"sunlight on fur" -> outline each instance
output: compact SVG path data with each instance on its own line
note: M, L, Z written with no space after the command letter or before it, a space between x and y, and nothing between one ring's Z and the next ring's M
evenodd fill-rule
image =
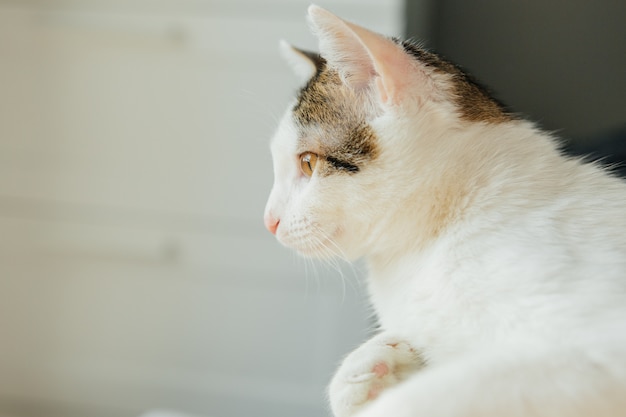
M323 259L366 260L369 294L380 324L379 333L346 357L329 386L329 400L335 417L493 416L593 417L626 416L626 183L601 168L563 155L553 137L522 118L509 112L459 67L411 43L388 38L344 20L316 6L309 7L309 23L319 42L320 54L300 50L283 42L280 49L304 84L280 122L271 144L275 180L265 211L265 224L281 243L306 256Z

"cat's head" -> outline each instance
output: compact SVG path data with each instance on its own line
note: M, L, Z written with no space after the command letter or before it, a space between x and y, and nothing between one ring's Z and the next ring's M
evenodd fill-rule
M387 38L343 20L316 6L310 6L309 19L314 32L319 39L320 55L298 50L283 42L282 49L296 71L307 82L285 114L271 143L275 181L265 211L265 225L282 243L307 256L320 257L338 256L353 260L383 246L395 244L391 228L398 235L406 225L398 224L397 217L421 210L422 205L437 205L420 193L438 168L440 144L449 132L462 128L465 123L494 123L509 117L483 90L455 66L412 44ZM434 206L425 209L436 211Z

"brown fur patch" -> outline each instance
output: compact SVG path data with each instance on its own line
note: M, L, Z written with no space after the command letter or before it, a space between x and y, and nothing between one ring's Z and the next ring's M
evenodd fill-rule
M469 121L479 122L496 123L510 121L515 119L514 115L501 103L492 96L488 89L481 84L459 66L448 61L436 54L421 48L407 41L401 42L397 40L407 52L420 62L436 71L450 75L453 86L452 92L454 96L453 100L459 109L462 118Z
M362 97L345 85L336 71L327 67L324 60L317 73L300 92L297 102L293 110L293 115L300 132L300 142L299 147L304 151L314 151L320 153L328 166L319 170L321 174L328 174L338 171L353 173L359 172L363 165L377 156L376 135L366 121L367 113Z
M348 131L346 140L338 147L331 147L325 152L327 162L336 169L352 173L360 171L360 167L375 157L377 153L375 144L376 136L368 124L364 123L353 128Z
M295 118L302 127L313 123L318 124L336 124L345 117L342 113L346 108L344 95L341 90L345 89L339 75L336 71L328 70L325 64L300 92L297 102L293 110Z

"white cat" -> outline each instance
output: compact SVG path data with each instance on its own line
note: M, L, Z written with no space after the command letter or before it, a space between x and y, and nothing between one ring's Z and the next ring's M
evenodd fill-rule
M265 225L284 244L309 257L365 258L369 269L369 292L380 322L380 333L347 356L330 385L330 403L335 416L387 417L626 416L626 183L600 168L562 155L551 136L507 111L457 67L410 43L389 39L341 19L316 6L309 7L309 19L319 40L320 56L282 45L297 72L308 81L284 116L271 143L275 181L265 212Z

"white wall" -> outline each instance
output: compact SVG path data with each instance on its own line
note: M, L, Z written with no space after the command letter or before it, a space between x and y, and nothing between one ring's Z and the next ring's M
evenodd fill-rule
M268 144L276 120L298 84L278 55L276 42L283 37L307 48L316 46L303 19L308 1L77 1L42 1L0 2L0 416L135 416L152 408L170 408L207 416L318 416L327 414L323 390L339 358L364 338L369 321L362 285L349 268L343 280L336 272L304 262L278 245L262 225L262 210L273 179ZM393 36L400 33L400 1L346 0L318 3Z

